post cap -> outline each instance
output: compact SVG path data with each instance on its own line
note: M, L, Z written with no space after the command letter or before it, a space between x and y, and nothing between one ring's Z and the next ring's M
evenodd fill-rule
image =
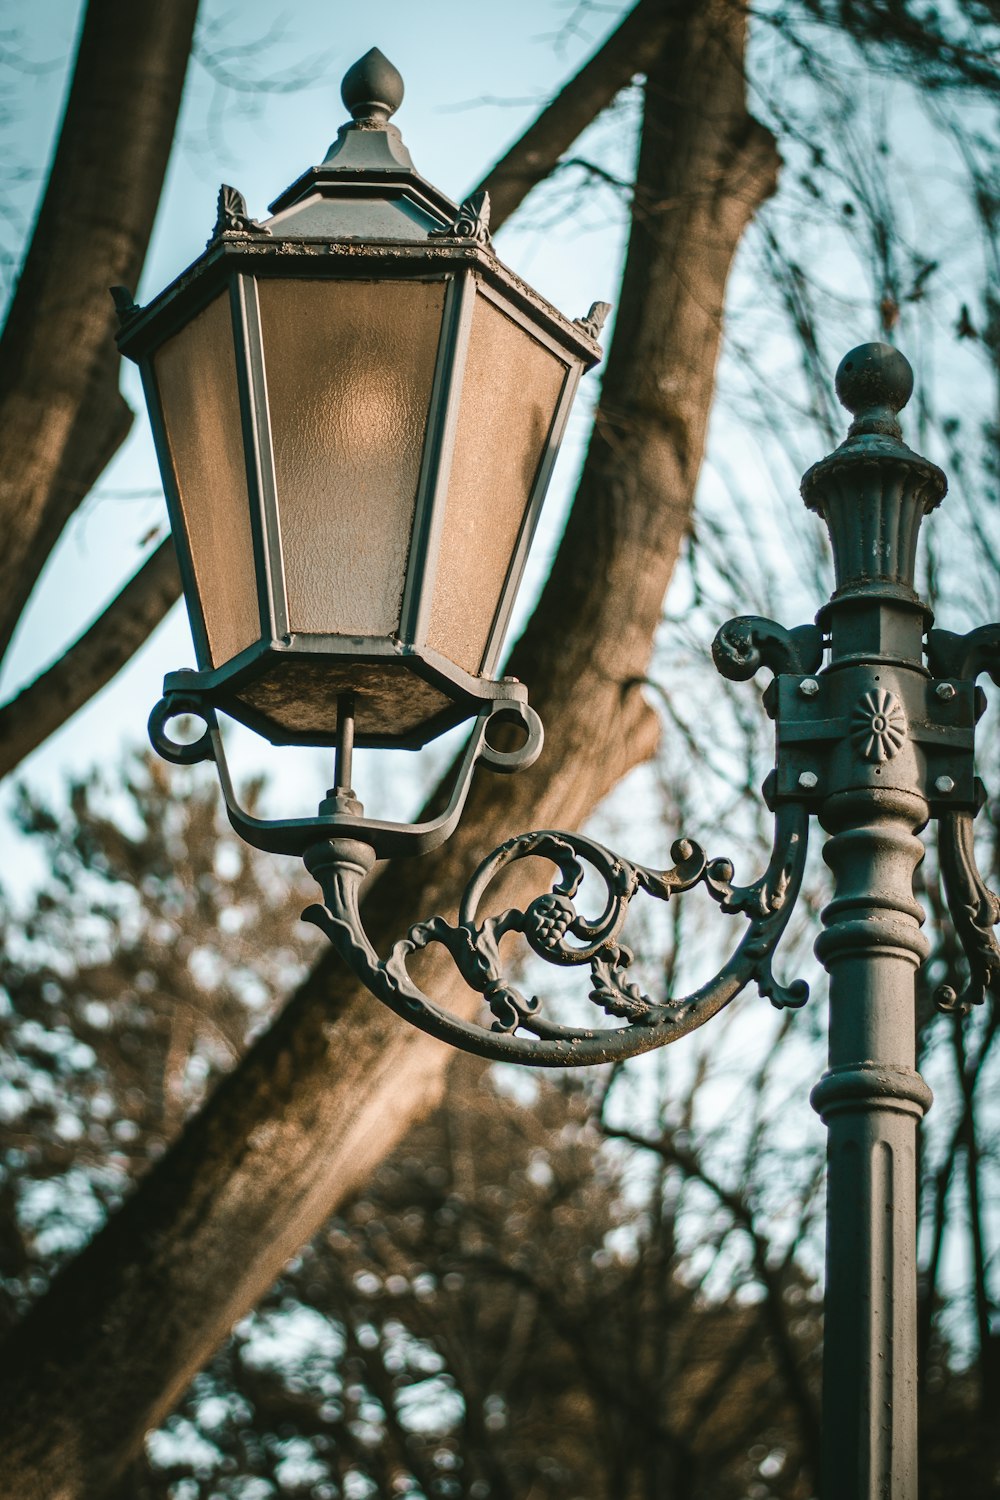
M887 343L873 342L857 346L846 354L839 364L835 378L836 393L842 405L850 411L855 419L850 428L850 435L881 434L899 438L902 432L895 415L908 403L913 390L914 378L911 364L900 351Z
M938 505L948 489L944 473L935 465L910 449L903 441L897 414L913 394L913 370L903 354L888 344L875 342L859 345L845 355L836 371L835 384L838 398L854 417L847 438L835 451L812 466L802 478L801 492L807 507L823 516L830 534L839 594L872 591L916 600L915 575L918 534L922 517Z

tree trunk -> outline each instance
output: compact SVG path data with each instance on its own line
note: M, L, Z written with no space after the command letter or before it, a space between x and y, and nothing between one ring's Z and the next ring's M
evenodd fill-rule
M61 530L126 436L132 415L119 392L111 284L135 285L142 266L171 150L198 0L89 0L70 93L49 180L0 343L0 639L2 656L33 585Z
M742 71L745 13L729 0L686 0L650 73L630 243L614 345L576 503L548 585L511 662L546 724L549 748L532 770L508 779L479 775L458 833L435 856L390 866L371 891L365 913L375 943L400 935L410 921L455 907L457 892L485 851L512 832L533 826L578 825L625 772L653 752L659 726L641 690L666 588L688 524L713 390L726 280L740 236L753 211L775 186L777 159L772 138L747 114ZM3 1496L98 1500L238 1318L255 1303L286 1261L440 1095L449 1054L363 994L330 954L125 1205L40 1302L5 1349L0 1406ZM441 962L421 977L442 1003L468 1010L471 997ZM527 876L520 872L503 890L504 902L524 900Z

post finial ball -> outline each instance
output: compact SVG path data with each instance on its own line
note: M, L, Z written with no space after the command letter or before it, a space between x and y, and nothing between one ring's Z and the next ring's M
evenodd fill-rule
M838 398L856 419L854 430L862 423L866 429L877 430L881 421L895 426L895 415L906 405L912 393L914 380L912 368L904 355L890 344L878 342L859 345L845 355L836 371L835 384Z
M404 86L401 74L378 48L373 47L349 68L342 81L341 98L357 124L377 128L384 128L390 116L397 111L404 97Z

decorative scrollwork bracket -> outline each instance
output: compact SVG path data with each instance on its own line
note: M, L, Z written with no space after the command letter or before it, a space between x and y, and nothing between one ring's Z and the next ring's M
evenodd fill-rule
M814 625L804 625L789 629L768 618L754 616L740 616L729 620L719 629L712 645L713 660L719 673L729 680L739 682L748 681L763 667L769 668L774 674L793 673L803 674L816 671L822 663L823 637L821 629Z
M807 819L802 809L788 808L778 813L772 857L765 873L752 886L734 886L731 862L707 859L699 845L681 838L672 846L673 868L659 871L627 860L581 834L543 830L511 838L484 859L465 889L456 923L439 916L412 926L383 962L365 934L359 903L360 888L375 860L371 847L358 839L326 838L306 851L305 862L323 889L325 904L309 907L303 917L321 929L362 984L398 1014L439 1039L487 1058L555 1067L621 1060L664 1045L700 1027L752 982L778 1007L803 1005L809 992L803 981L783 986L773 977L772 958L789 919L800 886L806 851ZM619 940L630 901L640 891L660 901L669 901L703 883L726 914L746 916L749 924L732 956L713 978L685 997L653 1000L628 976L634 954ZM536 955L559 967L586 966L590 973L589 1000L596 1008L626 1024L609 1029L559 1024L543 1014L540 998L523 994L510 978L501 955L501 939L514 932L522 935ZM466 984L484 997L492 1019L489 1026L466 1020L436 1004L417 984L406 967L411 955L435 943L445 948ZM487 889L504 869L525 858L547 858L559 872L551 889L518 908L483 918L479 913ZM575 906L587 866L597 874L605 889L600 916L586 917Z

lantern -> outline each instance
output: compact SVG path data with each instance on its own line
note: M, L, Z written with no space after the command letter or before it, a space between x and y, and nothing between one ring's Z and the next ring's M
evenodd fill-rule
M265 223L252 221L238 192L222 188L216 228L204 254L143 310L118 288L121 350L141 368L196 647L198 671L168 676L166 687L225 712L278 744L335 744L346 703L358 745L414 748L492 704L524 697L495 673L526 556L580 375L601 356L595 340L607 305L596 304L588 320L569 321L501 264L490 247L485 193L459 207L417 173L391 116L402 100L402 79L375 48L346 74L341 94L352 115L325 158L277 198Z

